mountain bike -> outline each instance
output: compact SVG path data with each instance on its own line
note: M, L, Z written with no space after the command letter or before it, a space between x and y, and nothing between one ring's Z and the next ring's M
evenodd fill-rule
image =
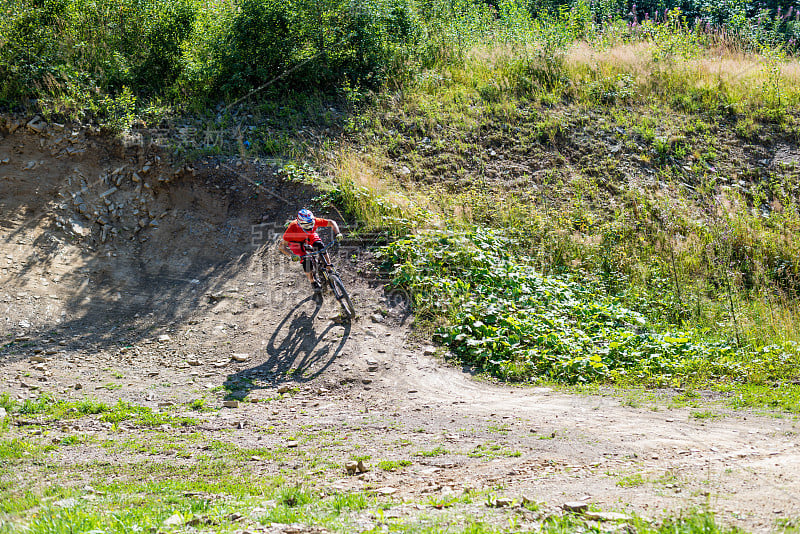
M331 262L328 251L335 252L338 248L338 241L332 241L332 242L318 250L307 244L303 244L306 255L311 262L311 270L313 278L322 288L329 287L335 297L341 305L343 312L343 316L347 319L355 318L356 313L350 297L344 285L338 272Z

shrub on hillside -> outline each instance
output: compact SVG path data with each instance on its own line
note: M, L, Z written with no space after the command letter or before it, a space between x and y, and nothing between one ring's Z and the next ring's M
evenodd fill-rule
M28 98L40 91L50 90L63 83L67 75L63 70L63 62L59 61L60 49L58 40L53 37L58 34L58 23L64 18L69 6L69 0L45 0L32 5L20 0L7 2L0 15L0 101L13 102Z
M233 20L222 49L217 51L221 56L220 87L227 92L240 92L274 78L285 70L298 52L299 39L295 27L294 12L289 2L284 0L240 0L239 11Z

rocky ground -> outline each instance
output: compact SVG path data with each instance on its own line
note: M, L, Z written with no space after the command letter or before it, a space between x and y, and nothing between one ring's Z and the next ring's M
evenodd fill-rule
M491 493L491 499L534 500L554 509L570 503L655 518L693 508L711 508L722 522L754 531L773 531L777 521L800 518L800 450L796 418L727 411L714 403L695 406L675 402L674 393L659 396L562 393L549 388L519 388L491 384L453 366L416 334L401 301L385 294L366 267L360 241L337 259L361 316L357 321L343 322L330 295L321 306L313 303L299 268L274 252L268 241L300 204L313 203L314 190L281 180L267 165L211 160L176 167L150 139L109 140L87 128L17 118L0 122L0 315L2 392L20 400L51 394L56 398L127 402L198 419L189 429L163 429L166 433L199 432L205 436L176 455L166 447L149 454L154 460L188 466L209 440L229 441L240 447L286 448L294 452L271 462L256 458L241 468L268 475L289 468L308 475L321 460L320 484L336 489L364 489L409 502L443 499L470 489ZM66 465L97 457L112 462L134 461L129 452L86 445L60 450L55 458ZM52 424L50 438L79 433L110 436L111 425L89 416L69 425ZM366 472L348 475L343 465L355 457L364 459ZM147 440L141 428L123 423L115 432ZM32 421L17 417L10 431L25 436ZM392 470L377 469L379 460L411 463ZM204 399L208 410L198 413L186 407L195 399ZM465 514L484 514L484 505L463 509ZM522 523L537 521L535 514L521 516Z

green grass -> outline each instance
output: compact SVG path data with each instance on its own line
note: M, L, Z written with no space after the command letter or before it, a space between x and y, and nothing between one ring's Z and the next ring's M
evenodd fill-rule
M421 450L416 452L414 456L425 457L434 457L449 454L449 451L441 445L439 445L434 448L430 450Z
M338 514L347 513L351 511L356 511L363 510L375 504L375 500L364 493L356 492L358 493L338 493L334 495L330 504L333 510Z
M207 399L203 397L192 400L188 405L189 408L195 411L201 412L206 411L210 411L210 409L207 405Z
M376 467L384 471L395 471L400 469L403 467L409 466L413 463L409 460L381 460Z
M4 401L11 416L36 416L44 421L54 421L71 420L96 416L100 421L112 423L117 427L122 422L136 426L151 428L167 425L173 427L181 427L194 426L198 424L197 418L173 414L172 410L162 411L154 411L148 407L135 405L120 400L115 405L110 405L89 397L76 401L59 399L50 394L44 394L36 398L18 402L6 398Z
M154 427L165 425L177 427L182 426L193 426L198 424L197 419L185 416L174 416L168 413L162 412L155 412L150 408L142 406L136 406L119 400L118 403L112 408L101 415L99 420L112 423L116 425L122 422L129 422L137 426Z
M96 440L91 436L83 434L75 434L66 436L60 439L57 444L61 446L68 446L81 445L89 443Z
M735 408L766 408L795 413L800 413L800 387L794 384L788 385L771 386L754 384L747 384L724 389L729 395L728 402Z
M178 515L182 524L211 528L219 532L227 532L249 524L235 521L235 517L245 517L256 503L232 502L218 505L203 499L180 498L160 503L139 501L138 506L124 507L133 503L127 495L121 498L104 499L105 510L98 509L95 502L79 501L79 505L63 508L44 507L26 523L26 532L45 533L101 530L105 532L122 533L150 529L160 529L167 518ZM464 518L456 522L451 515L462 502L456 500L447 505L430 504L441 511L435 516L420 515L416 517L384 518L383 522L390 532L440 534L444 532L458 534L489 534L518 532L520 522L513 513L506 521L496 522ZM342 514L335 511L335 507L310 504L297 507L279 505L262 518L263 523L274 518L276 523L303 523L324 526L334 532L344 533L355 526L350 522L341 520ZM740 531L719 527L710 514L688 513L683 516L653 524L638 520L633 520L633 529L646 534L730 534ZM541 531L552 534L574 532L602 532L596 523L588 522L573 514L562 517L552 515L543 522ZM0 523L0 532L15 532L14 524ZM372 507L372 513L378 518L384 517L382 507ZM365 502L357 500L358 504L348 510L356 512L365 508L359 508Z
M515 508L484 508L478 515L471 506L477 501L475 492L413 496L402 505L391 497L379 497L367 491L327 491L329 479L310 462L299 469L286 469L283 475L266 475L242 458L256 451L221 441L206 442L203 434L173 434L148 431L147 436L155 443L141 446L159 450L170 444L185 448L204 446L213 457L195 457L188 465L151 458L129 462L101 461L65 465L55 457L42 456L48 436L0 441L3 453L0 474L0 532L84 532L95 530L114 532L167 531L163 524L168 517L180 517L180 524L218 532L252 530L269 523L300 523L321 527L332 533L352 533L366 516L372 519L377 529L385 525L389 532L498 532L507 533L518 532L523 524ZM688 514L683 518L662 524L633 520L639 532L668 532L666 525L677 525L675 532L722 532L711 520ZM548 518L542 529L554 532L574 532L577 527L591 533L597 524L582 522L579 516ZM78 437L84 447L107 447L94 441L84 441ZM9 476L24 472L26 477L10 484ZM337 466L331 463L330 476L339 477ZM438 446L430 453L441 454L444 450ZM58 454L58 446L53 444L53 454ZM700 525L708 530L691 530ZM125 444L120 452L129 450Z
M488 443L478 445L474 449L467 453L467 457L492 459L504 457L519 457L523 454L517 450L509 449L497 443L488 442Z
M638 473L634 473L620 478L616 483L617 486L625 488L643 486L647 481L642 474Z
M41 447L38 446L18 438L0 440L0 459L7 461L10 460L20 459L27 456L31 456L41 451Z
M699 410L691 412L690 417L697 420L709 420L718 419L722 417L721 415L710 410Z

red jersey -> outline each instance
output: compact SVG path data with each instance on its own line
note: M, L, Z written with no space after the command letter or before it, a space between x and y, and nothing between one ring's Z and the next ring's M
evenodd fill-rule
M287 241L292 252L302 257L305 253L302 246L304 242L312 245L321 240L316 231L317 228L329 226L329 220L322 218L315 218L314 226L312 230L308 231L303 230L295 220L291 223L283 235L283 240Z

